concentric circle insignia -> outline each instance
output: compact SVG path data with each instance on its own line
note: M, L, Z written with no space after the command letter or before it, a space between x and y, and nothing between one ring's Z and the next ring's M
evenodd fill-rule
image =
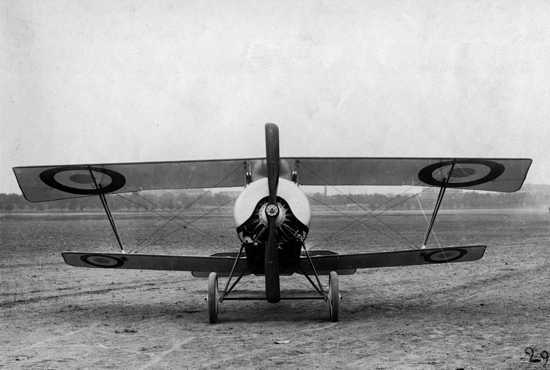
M452 188L455 187L469 187L485 183L493 180L500 176L504 171L504 165L493 161L478 159L459 159L455 161L442 161L425 167L419 172L418 176L421 181L427 184L440 187L444 186ZM450 180L446 184L446 179L450 172L453 167Z
M40 177L43 182L49 186L62 191L74 194L85 195L95 195L109 193L117 190L121 188L125 185L126 181L125 177L121 174L115 171L105 168L85 166L62 166L48 169L40 173ZM100 188L96 188L96 183Z
M462 257L467 253L466 250L459 248L443 248L445 249L438 250L425 255L424 257L427 262L438 263L452 262Z
M95 267L108 268L116 268L121 266L124 264L124 260L120 258L106 255L96 254L90 254L81 256L81 260L86 263Z

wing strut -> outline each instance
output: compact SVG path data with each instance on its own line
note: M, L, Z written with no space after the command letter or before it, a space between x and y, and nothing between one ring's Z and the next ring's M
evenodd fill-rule
M106 199L105 194L102 190L102 187L98 183L93 173L92 168L88 165L88 170L93 181L94 185L98 191L98 194L106 214L113 231L118 244L122 252L125 253L122 242L117 230L115 222L109 207Z
M433 212L431 218L430 222L426 231L422 247L422 249L426 248L432 229L440 207L448 184L451 178L453 170L455 166L456 161L453 161L448 174L443 183L440 189Z

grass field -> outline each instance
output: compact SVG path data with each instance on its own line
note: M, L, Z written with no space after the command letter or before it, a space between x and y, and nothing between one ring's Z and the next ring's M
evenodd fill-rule
M550 274L549 270L550 213L504 210L498 211L442 212L429 245L487 244L489 248L481 262L364 270L353 276L341 277L342 302L341 323L328 322L328 309L322 301L288 301L274 305L262 302L223 302L220 324L208 325L205 300L206 280L192 278L189 273L116 270L80 269L64 265L60 251L117 251L108 222L99 214L4 215L0 219L0 311L2 326L0 333L0 368L136 368L227 367L484 368L542 368L541 363L527 364L523 348L534 345L537 352L550 349ZM202 255L238 249L238 241L229 212L198 218L184 215L165 225L170 215L150 217L127 214L114 214L125 244L130 251L187 255ZM314 216L308 241L311 249L329 249L339 252L358 252L409 249L420 247L427 221L421 213L396 212L375 218L363 215L326 214ZM282 289L309 289L306 281L300 276L282 277ZM243 278L242 290L263 289L261 278Z

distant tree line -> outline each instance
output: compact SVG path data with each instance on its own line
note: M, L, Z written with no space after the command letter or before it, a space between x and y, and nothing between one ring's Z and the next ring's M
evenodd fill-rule
M239 192L213 192L205 190L203 191L161 191L121 194L112 194L107 197L110 209L116 211L179 210L189 208L231 206ZM328 195L321 193L308 194L312 205L322 207L343 207L373 210L393 209L404 210L428 209L433 206L437 193L435 189L429 189L418 196L420 202L414 194L401 194L397 195L383 194L336 194ZM546 208L550 206L550 188L542 191L534 190L511 193L495 193L466 191L450 189L445 195L442 205L442 209L501 208ZM102 206L98 197L84 197L47 202L35 203L28 202L20 194L0 194L0 211L4 212L17 211L88 211L101 210Z
M116 211L170 210L195 207L216 206L230 205L237 195L229 192L216 192L204 191L191 193L181 192L158 192L143 194L136 193L120 194L112 194L107 196L107 201L110 209ZM47 202L32 203L24 199L22 195L16 194L0 194L0 211L87 211L102 210L102 204L98 196L81 197Z
M362 194L346 195L342 194L326 196L322 194L314 194L310 196L311 203L315 205L334 206L346 205L349 207L354 207L372 210L394 209L399 210L410 210L427 209L433 207L436 200L437 193L431 192L427 194L423 193L418 195L410 194L393 195L383 194ZM543 196L523 192L519 193L496 193L476 192L456 190L447 190L441 206L444 209L472 209L525 208L537 208L546 205L550 205L550 194Z

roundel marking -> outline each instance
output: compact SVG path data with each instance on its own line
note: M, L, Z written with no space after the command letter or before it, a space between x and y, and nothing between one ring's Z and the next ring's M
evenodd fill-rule
M418 176L421 181L427 184L440 187L444 186L452 188L455 187L469 187L485 183L493 180L500 176L504 171L504 165L493 161L478 159L462 159L464 160L438 162L425 167L419 172ZM449 182L445 183L446 177L454 163L454 167Z
M46 185L65 192L82 195L95 195L113 192L121 188L125 185L126 181L125 177L118 172L108 169L96 167L82 166L67 166L48 169L40 173L40 178ZM101 189L96 188L94 181L90 173L91 171Z
M95 267L108 268L116 268L121 266L124 264L124 260L120 258L111 256L94 254L90 254L81 256L81 260L86 263Z
M446 248L441 250L435 251L425 255L424 257L427 262L436 263L440 263L451 262L456 260L462 257L467 253L466 250L458 248Z
M93 180L89 174L77 173L70 175L69 178L72 181L81 184L93 184Z
M452 177L457 178L463 178L474 175L476 172L476 170L472 168L468 167L464 167L463 169L462 167L456 168L456 166L453 170Z

